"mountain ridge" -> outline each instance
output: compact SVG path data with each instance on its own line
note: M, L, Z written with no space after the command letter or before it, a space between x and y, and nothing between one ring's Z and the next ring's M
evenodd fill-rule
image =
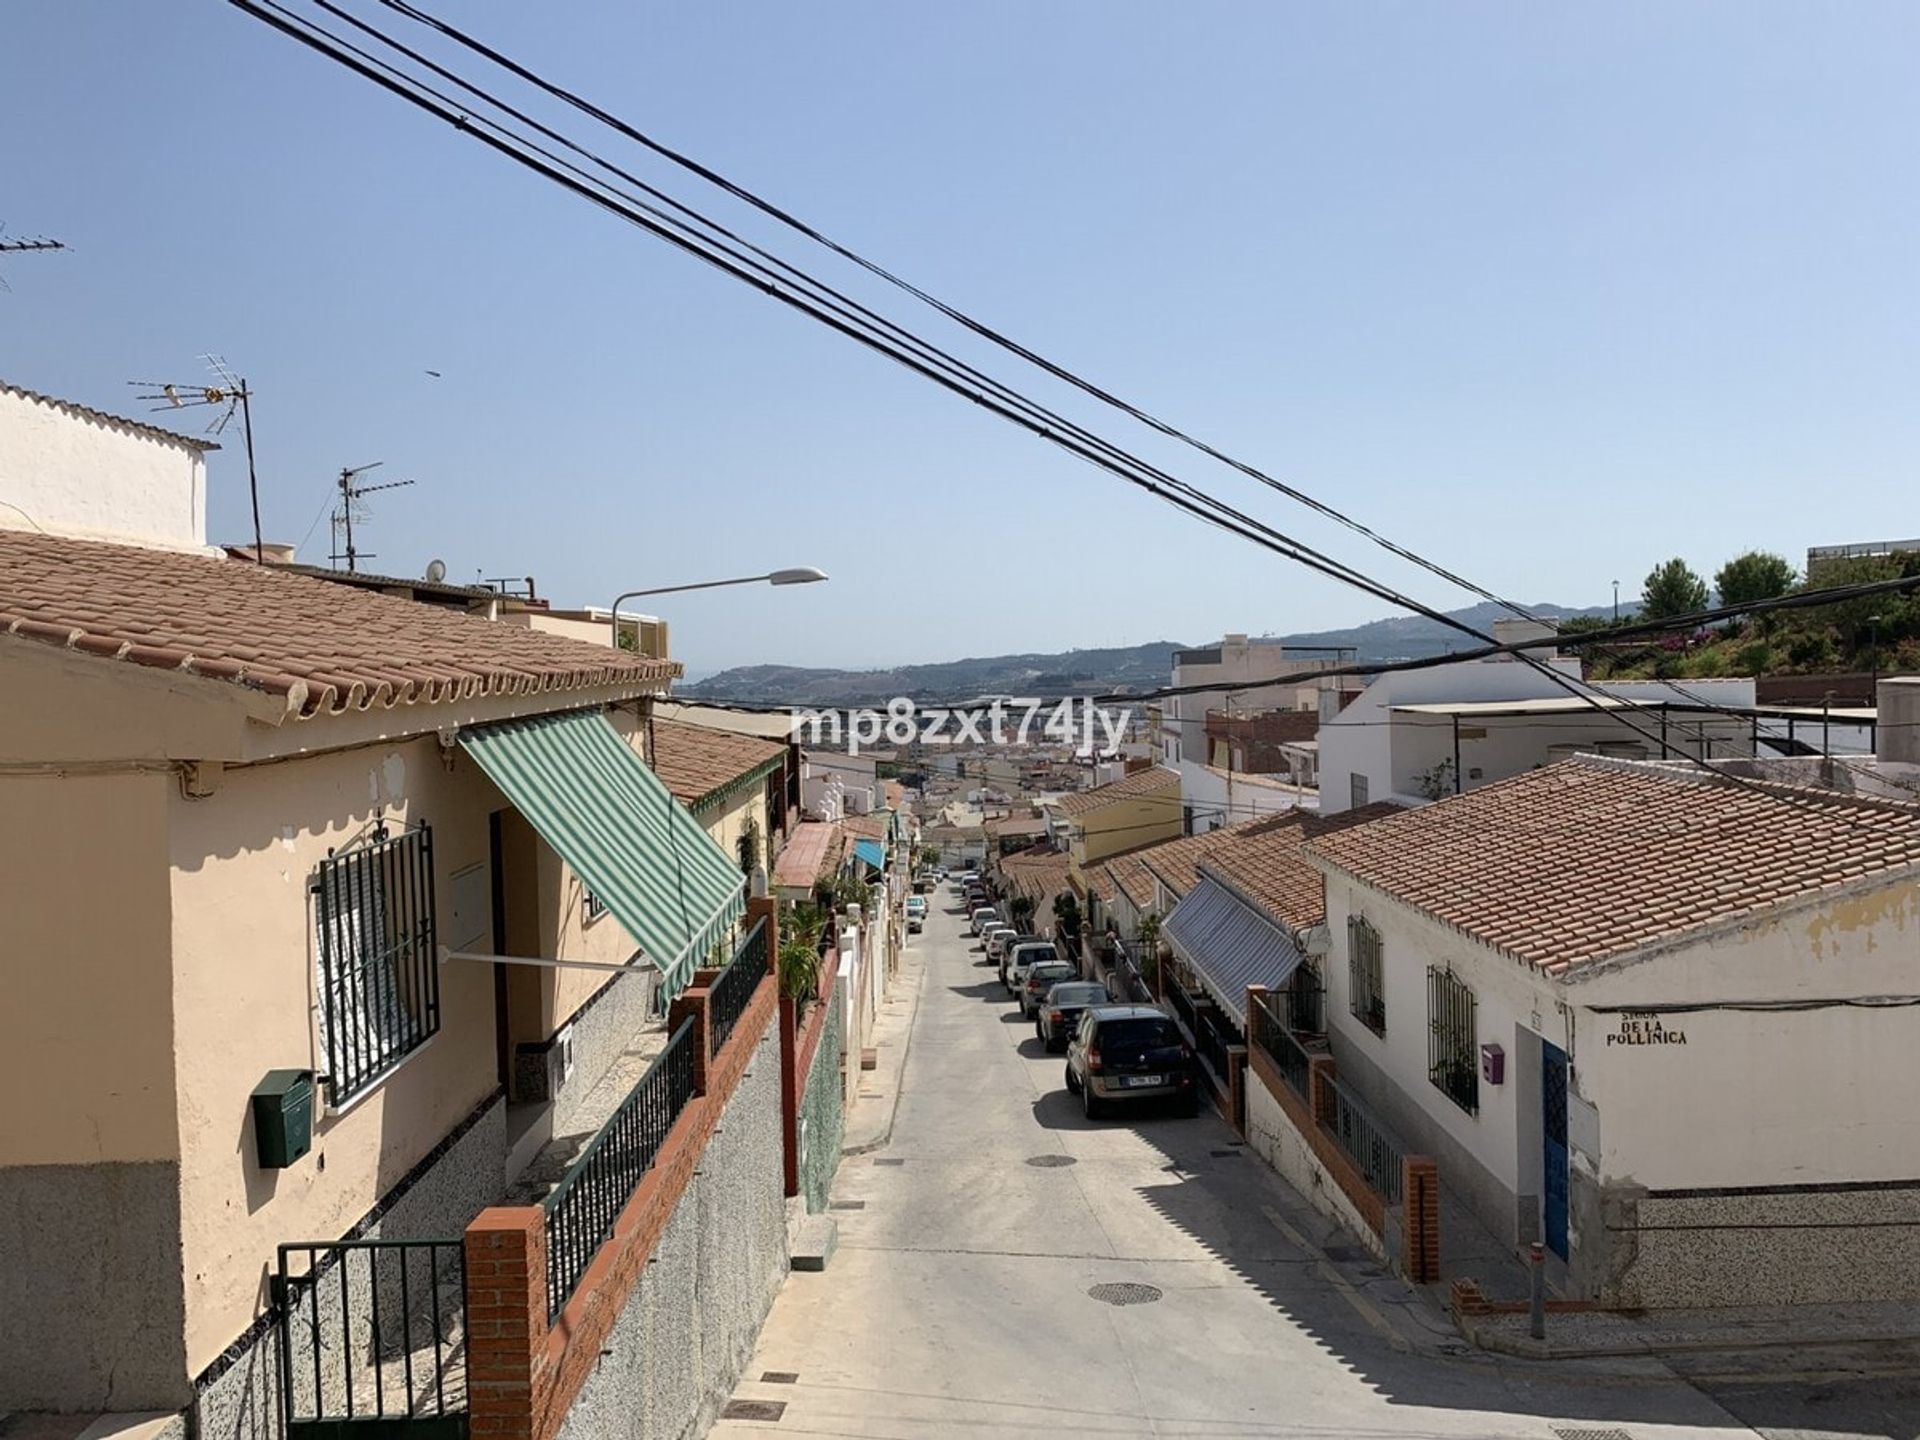
M1152 689L1169 683L1173 651L1195 647L1163 639L1138 645L966 657L948 661L865 669L769 665L732 667L675 691L686 699L803 706L879 705L899 695L927 704L958 703L996 694L1031 695L1088 694ZM1339 629L1256 637L1263 641L1305 648L1352 647L1362 661L1387 661L1435 656L1469 644L1461 633L1421 616L1396 616ZM1447 613L1483 632L1510 612L1490 601ZM1607 606L1572 607L1544 603L1523 607L1538 618L1559 620L1608 613Z

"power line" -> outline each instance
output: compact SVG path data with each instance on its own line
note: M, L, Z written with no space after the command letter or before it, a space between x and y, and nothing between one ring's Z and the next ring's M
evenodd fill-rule
M1439 577L1527 619L1535 618L1521 607L1402 546L1355 519L1255 467L1224 452L1049 359L832 238L786 210L687 155L668 146L406 0L380 0L389 9L431 29L696 176L923 303L978 336L1154 430L1223 463Z
M273 0L229 0L230 4L457 128L525 167L888 358L1199 519L1483 642L1494 643L1486 633L1396 592L1361 572L1277 531L1024 399L1009 403L1000 396L1017 393L994 382L995 395L969 388L968 367L916 337L909 352L868 323L817 297L829 288L808 280L812 294L798 294L729 245L690 233L686 228L489 119L479 123L425 83L358 49L313 21L297 17ZM1586 686L1524 653L1519 658L1569 693L1593 701ZM1621 711L1594 706L1645 739L1653 736ZM460 86L505 113L518 114L480 88L461 81ZM415 53L363 22L352 22L401 54ZM624 174L596 157L594 162L611 173Z

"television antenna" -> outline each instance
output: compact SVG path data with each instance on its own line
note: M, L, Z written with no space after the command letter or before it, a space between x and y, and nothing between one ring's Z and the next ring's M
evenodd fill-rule
M0 224L0 254L62 251L68 248L62 241L42 237L30 239L7 239L4 232L5 226ZM10 291L11 287L0 276L0 291Z
M341 500L333 513L334 549L329 558L337 565L344 558L348 573L356 573L358 558L378 558L371 552L362 553L356 549L354 531L356 521L364 524L371 519L371 513L363 503L363 497L371 493L410 486L416 483L412 478L375 484L361 484L361 477L382 466L384 462L377 461L358 467L341 469L337 482ZM344 550L340 542L344 535Z
M216 437L222 434L237 410L241 414L245 441L257 563L264 563L262 530L250 408L251 391L245 379L235 374L220 355L205 354L201 358L213 377L212 383L127 382L145 391L136 398L152 402L154 410L212 407L216 412L204 432Z

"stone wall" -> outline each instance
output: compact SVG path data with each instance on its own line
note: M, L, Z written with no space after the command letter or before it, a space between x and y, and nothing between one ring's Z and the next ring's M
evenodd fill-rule
M75 1407L163 1409L184 1405L190 1396L182 1338L183 1290L178 1258L179 1171L173 1162L0 1167L0 1295L5 1296L0 1345L0 1411Z
M844 1103L841 1083L844 1027L839 996L826 1002L827 1019L802 1090L799 1111L799 1185L808 1213L818 1213L826 1208L830 1188L840 1162L845 1125Z
M1684 1192L1616 1192L1601 1201L1607 1258L1599 1297L1603 1304L1625 1308L1801 1304L1920 1300L1920 1183Z
M646 1265L604 1343L598 1364L584 1382L559 1429L560 1440L596 1440L615 1435L641 1440L676 1440L705 1433L736 1383L787 1270L777 1018L770 1009L753 1058L726 1106Z

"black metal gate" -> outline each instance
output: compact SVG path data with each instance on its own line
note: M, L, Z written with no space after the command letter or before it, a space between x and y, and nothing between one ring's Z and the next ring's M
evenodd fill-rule
M363 1240L279 1245L273 1296L279 1323L282 1415L288 1440L379 1440L386 1436L420 1440L466 1440L468 1433L464 1299L464 1250L460 1240Z

